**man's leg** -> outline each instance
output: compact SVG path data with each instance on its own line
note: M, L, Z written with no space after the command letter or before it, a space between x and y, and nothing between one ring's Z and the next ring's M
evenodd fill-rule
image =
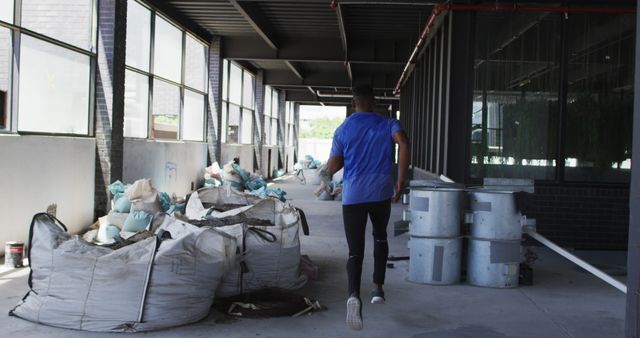
M365 245L365 232L367 220L367 209L360 205L343 205L343 218L346 238L348 243L349 251L349 257L347 262L348 284L348 292L349 296L355 293L359 294Z
M389 250L387 239L387 226L389 221L391 206L389 200L381 202L371 203L368 206L368 212L373 226L374 248L374 264L373 283L381 290L385 280L386 267ZM379 296L382 298L380 302L384 302L384 296L382 292Z
M349 248L349 257L347 263L349 297L347 301L347 309L346 322L349 327L354 330L361 330L363 326L362 316L361 312L362 306L359 295L364 253L365 233L367 218L367 209L362 205L347 205L343 207L343 217L346 237Z

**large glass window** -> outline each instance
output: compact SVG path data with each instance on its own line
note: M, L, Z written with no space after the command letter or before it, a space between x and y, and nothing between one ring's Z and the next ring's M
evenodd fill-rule
M178 137L178 132L180 109L180 87L161 80L155 80L153 86L152 135L154 138L167 139L172 139L176 140Z
M190 36L186 34L185 47L185 85L189 86L202 92L206 92L207 80L207 75L208 51L207 47Z
M184 101L184 108L182 128L182 135L184 140L200 141L203 139L204 131L204 104L205 96L189 90L185 90Z
M130 70L126 70L125 75L125 105L124 128L124 135L128 137L146 138L148 131L148 115L149 109L148 105L149 91L149 77L145 75Z
M569 19L569 42L567 115L565 153L565 180L589 181L628 182L630 173L632 134L634 66L635 15L597 15L571 15Z
M21 38L20 65L18 130L22 131L37 132L47 132L85 135L89 133L90 69L90 57L44 41L23 34Z
M478 13L476 32L475 87L472 111L472 142L471 176L476 178L491 177L506 177L585 182L628 182L630 177L633 106L635 23L635 15L573 14L565 17L554 13ZM566 85L566 100L559 94Z
M222 73L223 79L222 116L222 142L231 144L235 143L248 144L253 144L255 97L255 76L246 70L232 62L224 60Z
M285 117L286 135L286 146L294 146L294 129L295 103L287 100L286 105Z
M229 74L229 99L228 97L229 102L234 103L240 105L242 102L242 88L243 90L242 81L242 69L238 66L233 63L229 63L230 67Z
M240 125L241 118L240 113L240 107L236 105L232 104L228 104L228 119L227 135L226 139L227 143L234 144L239 143Z
M183 33L178 28L161 17L156 14L155 21L154 50L154 68L153 73L157 75L173 81L177 83L181 83L182 63L182 37Z
M11 58L12 52L11 35L11 31L0 26L0 130L6 129L9 123L10 99L9 88L10 90Z
M245 71L243 74L243 100L242 102L244 107L251 109L255 109L254 108L255 79L253 75Z
M11 132L24 132L81 135L90 135L93 129L90 125L93 105L93 94L92 90L95 79L91 74L95 64L94 42L95 38L95 10L97 2L92 0L24 0L20 1L0 0L0 21L12 25L0 28L0 130Z
M128 22L133 24L127 26L127 40L128 48L126 62L127 72L126 85L125 122L124 137L149 138L159 139L203 141L206 121L205 116L207 100L208 50L207 46L143 5L133 0L128 0ZM149 65L149 56L153 54L153 64ZM149 42L153 35L153 51ZM152 97L152 104L147 100ZM131 48L136 50L130 54ZM185 59L183 63L183 52Z
M242 109L242 115L241 138L241 143L246 144L253 144L253 111L246 109Z
M278 137L278 98L279 92L275 89L270 86L266 86L265 89L265 136L264 140L265 144L270 145L277 145Z
M94 35L93 30L93 10L95 1L91 0L22 0L21 8L22 12L21 23L23 27L86 50L93 50Z
M476 49L474 67L475 83L473 96L471 142L471 176L476 178L495 177L553 179L555 174L555 161L557 145L557 124L559 112L558 96L559 86L559 17L554 15L523 13L482 13L477 14L476 29Z
M145 71L149 72L150 52L151 30L151 12L136 1L127 1L127 18L126 61L126 65Z
M4 21L9 23L13 23L14 9L14 0L0 0L0 21Z

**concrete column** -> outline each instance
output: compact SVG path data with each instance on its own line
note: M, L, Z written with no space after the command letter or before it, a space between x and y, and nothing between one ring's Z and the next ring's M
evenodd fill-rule
M215 35L211 40L209 47L209 89L207 111L207 132L208 154L208 165L221 160L221 136L222 128L221 124L222 116L221 112L222 100L222 72L223 60L221 50L221 37ZM220 163L221 167L224 164Z
M264 73L263 70L258 70L255 79L255 100L254 123L254 145L256 161L256 165L258 172L265 177L269 176L267 169L263 167L263 148L265 141L265 129L264 118L265 96Z
M277 169L286 168L285 162L286 141L285 137L286 133L286 90L280 90L278 97L278 128L277 134L278 164Z
M125 64L127 0L103 0L99 2L98 41L96 76L96 90L95 94L96 102L95 117L96 163L94 213L95 218L105 214L110 210L109 199L108 185L114 181L122 179L123 169L123 135Z
M640 25L636 25L635 67L634 106L632 156L632 173L629 204L630 210L628 242L627 277L627 299L626 312L625 337L640 337L640 312L639 314L640 302L640 261L640 101ZM637 18L640 19L640 12L637 12Z

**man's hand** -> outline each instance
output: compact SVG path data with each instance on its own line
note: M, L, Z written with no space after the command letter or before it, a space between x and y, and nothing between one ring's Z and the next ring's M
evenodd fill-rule
M397 203L400 199L403 191L406 186L406 181L402 180L398 180L395 187L395 193L393 197L393 201Z

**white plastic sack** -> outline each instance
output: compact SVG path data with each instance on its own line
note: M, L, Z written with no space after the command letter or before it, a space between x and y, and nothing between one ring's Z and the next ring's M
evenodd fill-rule
M126 189L125 194L131 202L131 211L140 210L153 214L163 211L157 190L152 185L150 179L141 179L134 182L130 187Z
M160 329L194 322L208 316L217 285L233 261L236 250L235 241L230 237L210 228L199 228L169 219L160 227L170 233L170 238L160 242L155 236L116 250L90 244L78 237L69 235L52 216L43 213L33 216L29 258L32 271L29 280L30 291L9 314L28 320L57 327L103 332L128 332Z

